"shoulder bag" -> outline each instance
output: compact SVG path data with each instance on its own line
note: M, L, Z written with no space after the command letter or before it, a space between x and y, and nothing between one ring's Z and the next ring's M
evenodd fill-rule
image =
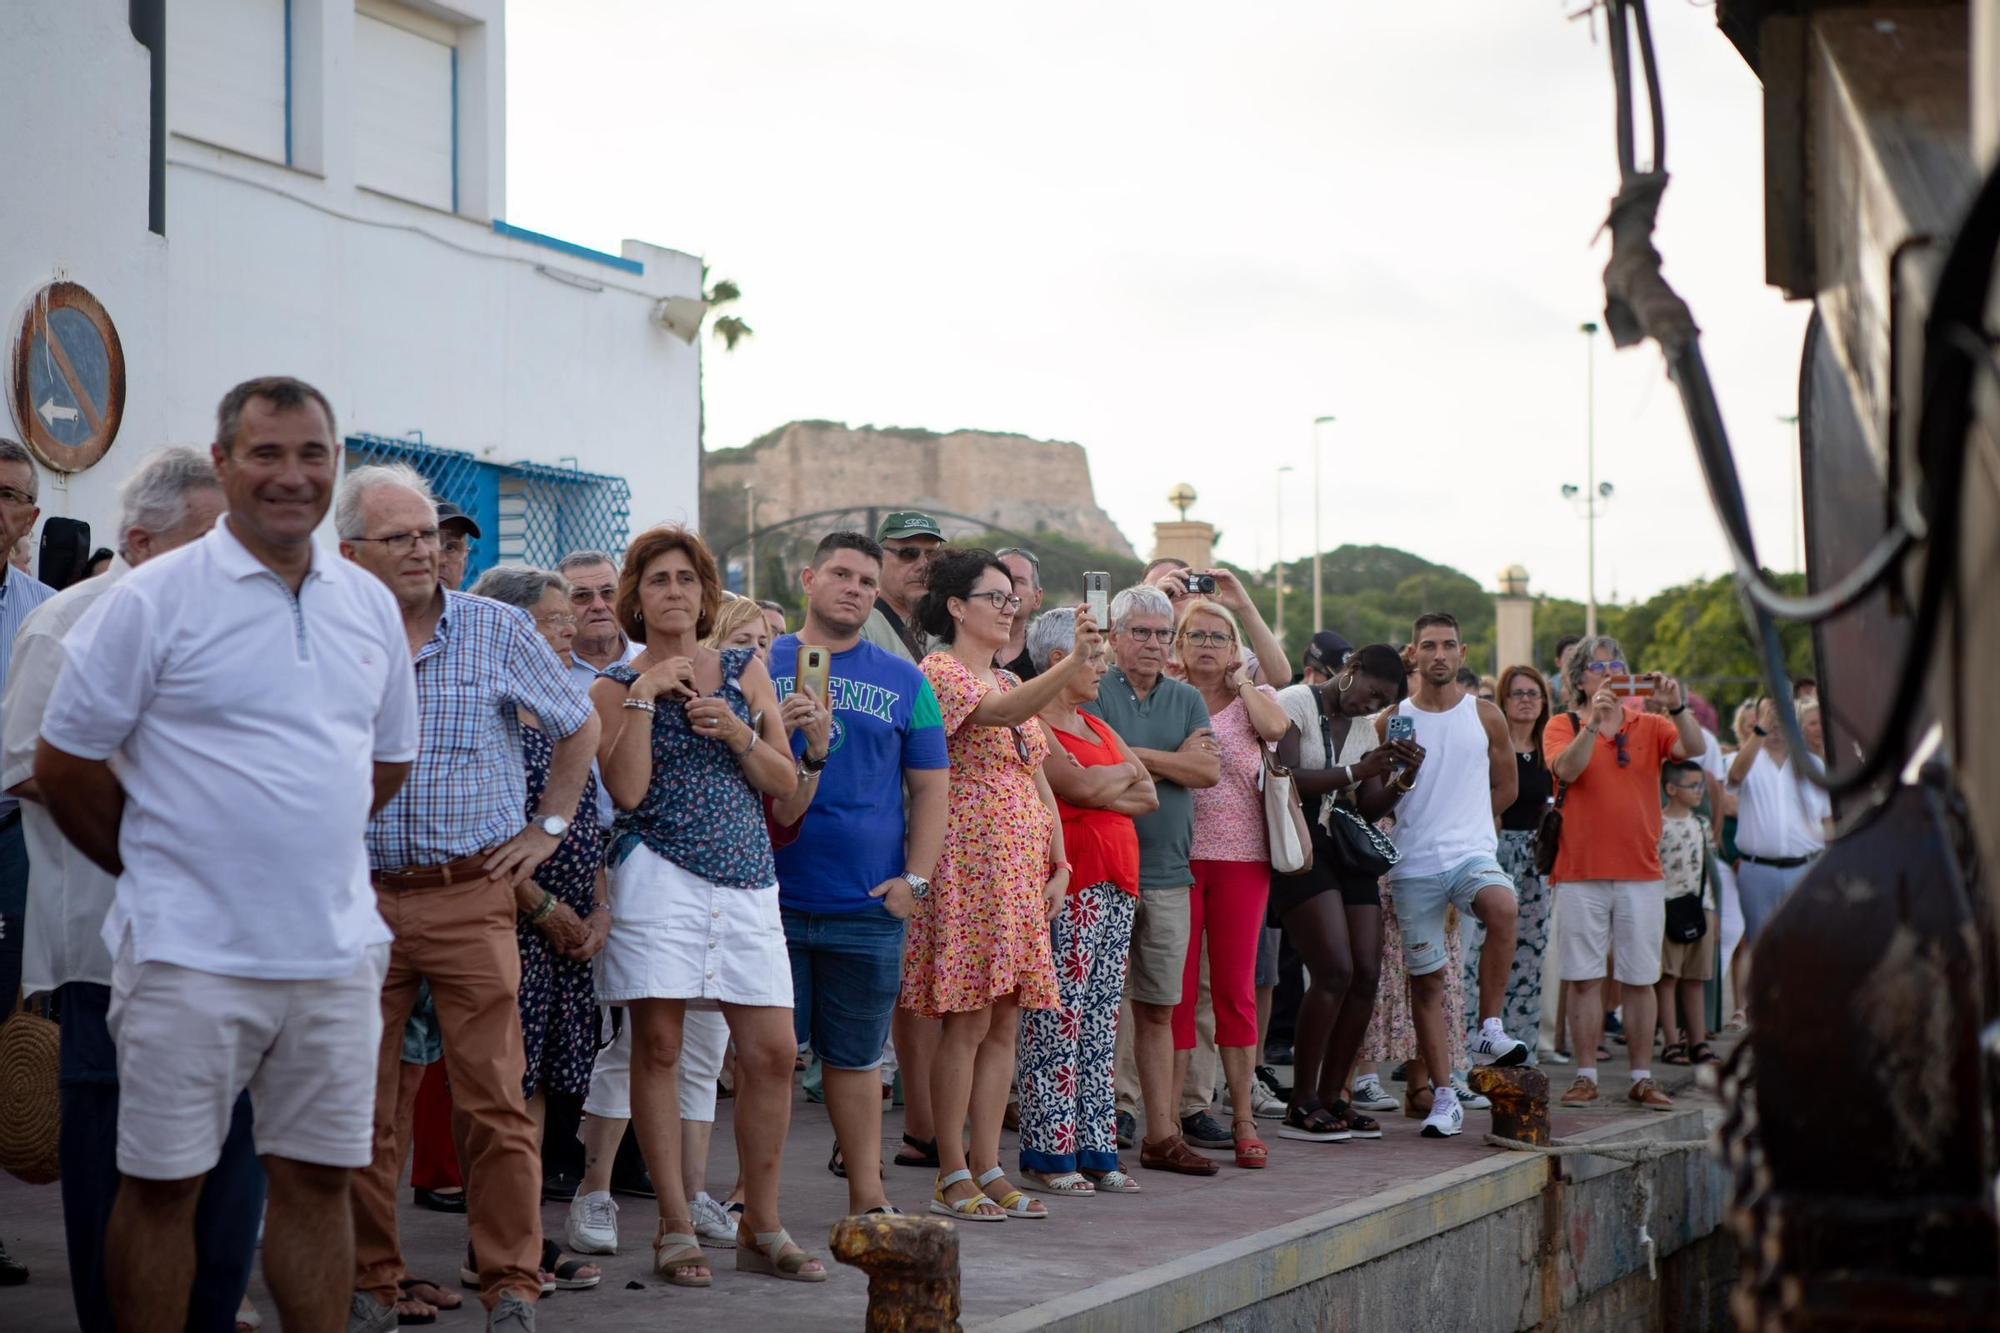
M1263 767L1261 784L1271 870L1277 875L1296 875L1309 870L1313 863L1312 843L1291 767L1281 764L1271 748L1260 743L1259 750ZM1280 748L1290 741L1294 757L1297 747L1297 730L1294 725L1279 743Z
M1707 933L1706 914L1704 903L1709 873L1707 852L1704 848L1701 883L1696 891L1667 899L1665 906L1665 937L1668 942L1690 944L1702 938Z
M1400 853L1391 838L1373 823L1362 816L1356 807L1337 792L1324 802L1320 821L1326 832L1340 870L1355 877L1379 878L1399 861ZM1322 709L1319 718L1323 746L1329 768L1335 764L1336 752L1330 726Z
M1533 868L1537 875L1546 878L1553 872L1558 853L1563 821L1562 809L1568 784L1558 779L1552 804L1542 815L1530 844ZM1565 714L1570 720L1575 734L1581 735L1580 719L1576 713L1570 712Z

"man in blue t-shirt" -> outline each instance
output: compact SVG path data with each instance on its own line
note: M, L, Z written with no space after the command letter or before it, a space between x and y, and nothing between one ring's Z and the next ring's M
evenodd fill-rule
M876 598L883 561L881 547L864 534L838 531L823 538L801 577L807 609L802 629L771 644L769 670L790 722L803 722L792 735L802 780L817 783L796 840L776 851L781 907L793 974L795 1030L800 1042L809 1040L823 1067L826 1104L846 1166L851 1214L887 1209L881 1176L881 1094L877 1075L900 989L904 921L925 894L942 848L947 818L947 757L940 709L928 682L915 665L859 637ZM830 651L830 727L813 726L792 699L801 642Z

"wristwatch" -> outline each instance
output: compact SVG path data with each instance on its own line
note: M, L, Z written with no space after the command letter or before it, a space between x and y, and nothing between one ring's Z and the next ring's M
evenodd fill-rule
M930 881L912 872L906 872L901 876L909 886L914 899L921 901L926 898L931 889Z
M570 824L569 820L558 814L548 814L536 818L532 821L535 827L549 836L560 839L564 836Z
M807 752L801 755L798 763L799 771L803 774L816 774L823 770L828 760L828 756L823 756L816 760Z

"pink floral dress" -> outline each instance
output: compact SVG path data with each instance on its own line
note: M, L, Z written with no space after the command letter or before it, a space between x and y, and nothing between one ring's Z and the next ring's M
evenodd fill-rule
M944 846L929 892L910 918L906 940L901 1005L927 1017L978 1010L1017 990L1023 1009L1051 1009L1059 1003L1059 993L1042 894L1048 879L1053 816L1039 798L1034 775L1050 747L1037 719L1015 728L971 725L967 720L987 691L1013 689L1019 682L1010 672L995 670L996 684L983 683L953 655L940 652L920 664L936 695L946 733L950 773L949 815Z

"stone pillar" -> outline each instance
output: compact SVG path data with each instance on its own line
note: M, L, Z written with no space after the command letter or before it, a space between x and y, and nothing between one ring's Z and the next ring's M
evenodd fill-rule
M1199 520L1183 519L1154 523L1155 540L1153 559L1172 557L1186 561L1192 568L1205 569L1213 566L1213 546L1216 534L1215 525Z
M1522 566L1512 565L1500 573L1500 592L1496 599L1496 672L1517 664L1534 665L1534 602L1528 595L1528 573Z

